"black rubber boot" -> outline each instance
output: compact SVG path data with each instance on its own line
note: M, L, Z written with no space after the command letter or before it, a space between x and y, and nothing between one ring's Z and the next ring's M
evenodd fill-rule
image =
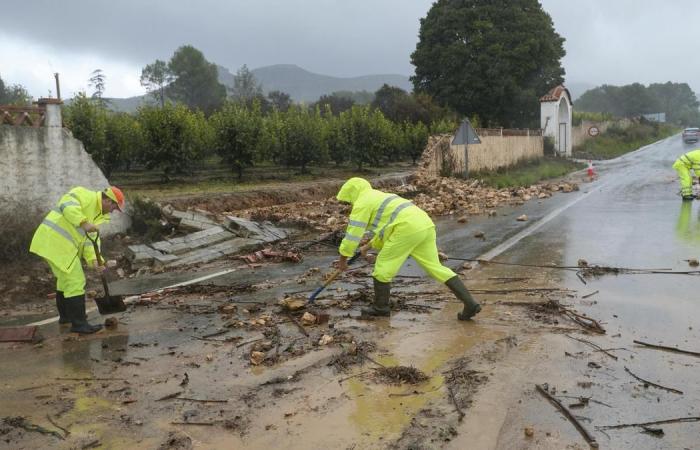
M66 310L71 321L72 325L70 329L71 332L75 332L81 334L89 334L94 333L102 329L102 325L90 325L87 321L85 301L85 295L83 295L65 298L64 302L66 306Z
M65 300L63 292L59 291L56 291L56 307L58 311L59 315L59 319L58 323L61 325L66 325L72 323L67 313L65 306Z
M453 293L456 297L464 303L464 308L462 312L458 314L458 320L469 320L481 310L480 304L475 301L464 284L458 276L456 276L446 281L446 285Z
M373 279L374 283L374 302L370 308L361 308L361 316L381 316L383 317L390 316L389 297L390 295L391 283L386 283Z

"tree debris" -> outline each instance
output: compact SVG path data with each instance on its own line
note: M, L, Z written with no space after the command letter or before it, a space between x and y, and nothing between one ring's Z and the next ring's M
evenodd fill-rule
M409 384L417 384L425 381L429 379L427 375L415 367L401 366L392 366L390 367L380 367L375 369L375 373L381 380L391 384L400 384L404 383Z
M633 343L651 348L668 351L676 353L686 354L700 357L700 353L692 351L684 350L674 347L652 344L637 340L633 340Z
M644 387L652 386L661 389L674 393L678 394L683 395L683 392L674 388L671 388L660 385L644 379L638 376L632 372L626 367L624 367L625 371L628 373L634 378L644 383Z
M18 428L21 428L29 432L35 432L40 433L46 435L50 435L62 440L66 439L59 432L47 429L41 426L29 422L26 418L19 416L12 417L8 416L3 418L3 421L6 425Z
M615 429L619 429L633 427L643 427L651 425L659 425L664 424L679 423L698 422L700 421L700 417L696 416L692 416L688 417L685 417L652 421L639 423L633 423L613 425L601 426L596 426L596 429L601 430Z
M594 448L600 447L596 440L586 429L580 422L559 400L554 397L542 386L537 384L536 387L538 391L561 411L576 428L590 446Z

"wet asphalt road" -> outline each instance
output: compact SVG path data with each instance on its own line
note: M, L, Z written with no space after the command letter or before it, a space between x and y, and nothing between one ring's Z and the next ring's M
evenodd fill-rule
M599 179L592 183L582 183L580 191L540 201L534 200L520 207L501 208L495 217L474 217L466 224L459 224L454 216L438 219L438 244L449 256L469 258L486 257L495 261L541 265L576 265L581 258L592 264L631 268L664 268L679 271L693 270L686 260L700 257L700 202L680 202L676 177L671 165L678 156L692 148L684 146L677 135L616 160L598 164ZM589 338L607 347L626 347L628 351L619 351L620 360L606 365L598 372L588 370L585 375L596 383L590 394L616 407L597 411L590 426L634 422L700 415L700 379L697 375L700 358L648 350L633 345L633 339L700 351L700 300L698 290L700 279L692 275L606 275L583 285L573 272L559 272L554 276L560 284L584 294L599 291L592 304L577 302L575 308L603 321L608 332L604 338ZM266 300L273 301L284 292L314 289L314 284L298 285L293 279L311 267L327 267L336 256L332 248L327 254L308 255L302 265L275 265L273 270L239 271L206 281L226 285L244 281L255 282L267 281L276 287L265 292ZM661 439L641 434L636 429L609 432L610 442L599 435L604 448L697 448L700 423L664 425L665 437ZM165 274L146 280L115 283L115 291L130 293L166 286L206 274L202 272L193 275ZM624 372L624 366L654 382L684 390L683 395L642 388ZM560 371L573 377L582 374L577 364L586 362L574 361ZM402 270L402 275L418 275L422 272L410 259ZM557 414L545 405L543 411L558 420ZM520 214L528 214L528 222L515 221ZM478 230L486 234L483 239L473 237ZM21 374L19 369L16 374L4 374L10 379ZM55 358L70 359L71 352ZM450 261L455 268L461 265L462 261ZM572 440L577 441L576 431L571 431ZM508 276L508 267L504 266L503 275ZM261 299L259 292L250 295Z
M700 415L700 358L648 349L632 344L637 340L700 352L700 279L698 275L638 274L606 275L583 284L573 272L562 272L557 275L561 285L578 291L580 296L598 291L589 301L576 301L574 307L605 323L607 334L603 337L588 338L604 347L625 349L614 352L620 360L603 359L603 369L589 369L584 362L565 358L559 380L578 378L591 379L594 385L588 394L614 405L585 415L594 420L586 425L593 431L595 426L641 422ZM700 202L681 202L676 173L671 167L677 157L693 148L683 144L679 136L674 136L621 158L597 165L600 177L595 183L582 184L580 200L493 260L530 264L575 266L580 258L589 263L612 267L693 271L687 260L700 257ZM596 433L603 448L699 448L700 422L660 426L665 432L663 439L642 433L639 428L607 431L611 439ZM624 367L647 380L683 391L682 395L644 386L630 377ZM591 351L585 346L572 343L570 349Z

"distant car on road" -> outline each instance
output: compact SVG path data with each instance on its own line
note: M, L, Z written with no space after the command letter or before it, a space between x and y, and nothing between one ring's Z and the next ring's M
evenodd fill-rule
M700 141L700 128L685 128L683 132L682 133L682 138L684 143L691 143L698 142L699 139Z

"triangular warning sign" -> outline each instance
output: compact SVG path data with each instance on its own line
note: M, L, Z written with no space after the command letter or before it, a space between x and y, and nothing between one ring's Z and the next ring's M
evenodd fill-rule
M467 118L461 124L454 137L452 141L452 145L476 144L480 144L481 142L477 134Z

